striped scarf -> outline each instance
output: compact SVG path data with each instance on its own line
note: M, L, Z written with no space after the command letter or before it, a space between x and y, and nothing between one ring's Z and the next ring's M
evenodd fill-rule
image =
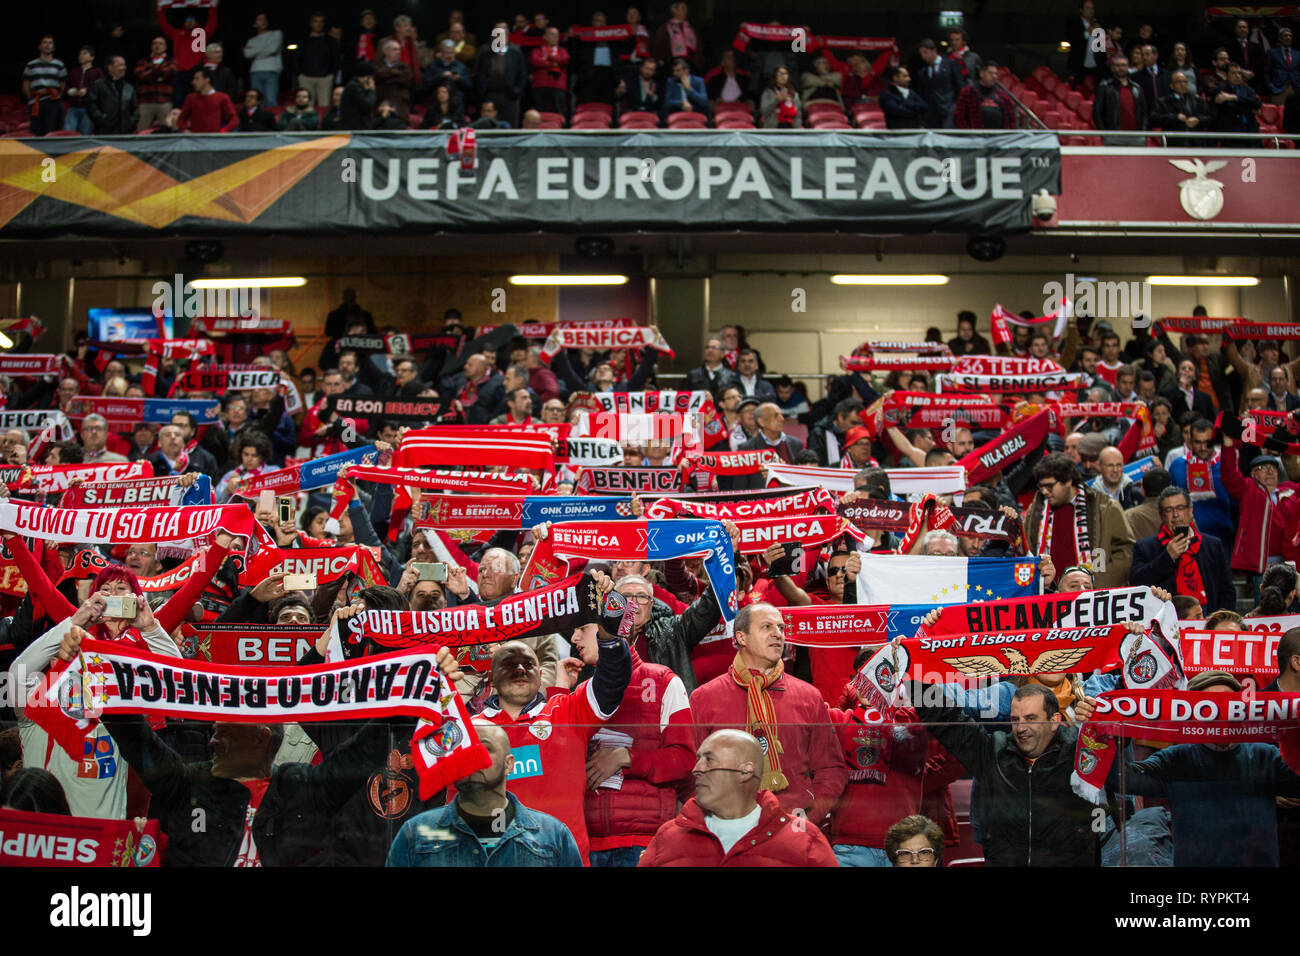
M783 791L790 785L781 770L779 754L783 751L779 739L774 703L768 690L784 673L783 661L778 661L776 665L764 672L746 668L738 651L730 670L732 679L747 692L747 730L760 741L765 757L761 788L775 792Z
M1074 540L1077 564L1092 571L1092 557L1087 520L1087 507L1085 486L1079 485L1072 503L1074 510ZM1038 539L1038 554L1051 556L1051 539L1053 531L1053 509L1045 499L1043 514L1040 524ZM1065 570L1058 568L1058 574Z

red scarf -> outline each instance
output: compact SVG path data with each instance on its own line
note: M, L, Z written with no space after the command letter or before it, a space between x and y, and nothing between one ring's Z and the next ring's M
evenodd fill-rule
M1074 536L1075 562L1080 566L1092 570L1092 555L1087 524L1087 512L1085 487L1081 485L1077 490L1072 503L1074 512ZM1040 521L1038 540L1038 554L1051 556L1052 550L1051 545L1054 521L1053 514L1054 510L1047 501L1044 501L1043 515Z
M849 714L849 720L837 726L836 730L849 771L850 782L887 783L894 742L893 731L897 715L891 715L888 721L882 712L859 703Z
M1205 587L1196 557L1201 547L1201 536L1195 528L1191 528L1191 543L1178 560L1175 579L1175 594L1193 597L1204 607L1208 603ZM1157 541L1163 549L1175 535L1163 524L1157 532Z
M1221 450L1216 448L1210 459L1197 458L1188 445L1184 445L1184 451L1187 468L1187 488L1192 502L1215 497L1215 483L1213 471L1220 464Z

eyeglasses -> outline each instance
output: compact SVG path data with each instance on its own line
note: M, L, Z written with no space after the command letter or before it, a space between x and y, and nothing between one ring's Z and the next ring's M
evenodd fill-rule
M618 592L628 600L643 606L649 604L653 599L653 595L635 594L629 594L622 592Z
M1054 480L1039 484L1038 489L1042 494L1047 495L1053 491L1058 482Z
M904 862L929 864L934 862L936 858L936 852L931 847L915 851L900 849L895 852L895 861Z
M1159 512L1162 516L1169 515L1183 514L1189 511L1189 507L1185 504L1180 506L1172 506L1161 508L1160 507Z
M834 567L828 567L826 572L828 577L833 577L847 574L847 567L844 565Z

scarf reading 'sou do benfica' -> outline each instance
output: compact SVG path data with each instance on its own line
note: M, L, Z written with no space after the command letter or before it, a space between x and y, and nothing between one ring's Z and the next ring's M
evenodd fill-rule
M1106 782L1119 749L1116 738L1120 736L1182 744L1193 743L1221 747L1244 742L1278 743L1283 759L1294 772L1300 769L1300 693L1257 692L1228 693L1155 690L1116 690L1099 694L1092 717L1080 728L1071 785L1077 795L1098 805L1106 802Z
M757 450L687 453L681 462L682 478L683 483L687 481L695 471L702 471L713 475L734 476L756 474L760 472L764 464L778 462L782 460L775 450L769 448Z
M445 786L491 764L454 687L442 675L430 651L389 654L322 665L283 667L206 664L125 647L119 642L85 640L72 663L55 662L48 681L32 693L25 713L75 760L82 760L84 739L103 715L141 714L151 717L254 723L357 721L396 716L418 717L410 748L420 781L420 798L427 799Z
M1274 323L1251 321L1240 317L1224 318L1198 317L1165 317L1158 320L1159 327L1165 332L1208 334L1221 334L1234 339L1269 340L1287 340L1300 339L1300 325L1293 323Z
M732 542L724 527L717 521L697 519L672 519L668 520L585 522L553 525L548 536L535 545L522 577L526 589L541 586L569 574L565 557L605 561L620 559L650 561L703 555L705 571L726 622L734 618L737 608Z

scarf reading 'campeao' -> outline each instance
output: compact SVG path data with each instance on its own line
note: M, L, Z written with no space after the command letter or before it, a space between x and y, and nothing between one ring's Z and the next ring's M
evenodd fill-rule
M1191 541L1188 547L1177 561L1175 583L1175 594L1193 597L1204 607L1207 602L1205 587L1196 557L1201 547L1201 535L1194 529L1190 529ZM1158 543L1164 549L1172 539L1174 534L1163 524L1157 532Z
M782 660L765 672L746 668L738 651L730 670L732 679L747 692L747 730L760 741L766 759L760 788L776 792L784 791L788 786L788 780L781 771L780 756L782 749L779 739L774 703L768 690L785 673Z

